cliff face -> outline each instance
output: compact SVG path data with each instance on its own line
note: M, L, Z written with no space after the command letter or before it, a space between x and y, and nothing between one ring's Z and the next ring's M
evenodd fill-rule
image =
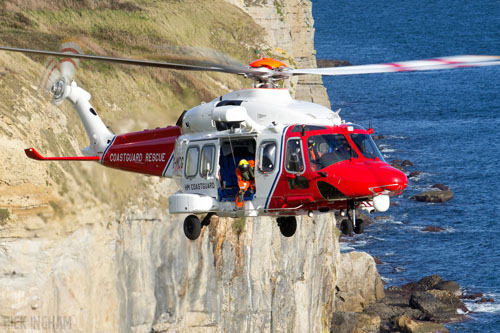
M3 162L0 174L0 235L0 300L1 328L52 329L87 332L118 331L141 332L175 330L204 331L317 331L328 329L333 311L356 311L382 296L381 283L372 258L365 254L340 254L338 234L332 214L299 218L297 233L291 238L282 238L274 218L252 218L240 220L214 218L197 241L187 241L182 230L183 216L169 216L166 203L168 196L178 190L173 181L110 170L93 163L40 163L25 158L23 149L32 145L48 155L72 155L87 144L78 120L69 106L54 107L40 100L33 85L40 69L39 60L16 54L0 53L0 93L4 102L0 107L0 158ZM258 38L244 29L256 30L263 39L249 49L278 54L299 67L314 66L313 33L310 1L301 0L232 2L241 9L219 2L187 1L177 5L139 2L140 9L125 6L127 23L137 28L141 34L165 26L167 30L178 26L177 34L184 33L182 21L204 19L205 26L193 29L187 24L185 35L203 41L214 36L213 45L232 48L242 38L248 38L247 46ZM143 126L158 126L158 121L172 123L180 110L180 101L197 104L200 100L242 86L240 81L220 75L165 74L151 71L87 65L84 77L77 78L94 96L91 102L117 132L139 129ZM24 42L38 30L51 35L58 26L46 20L58 15L43 8L27 12L14 1L0 19L28 26L19 32ZM319 81L300 81L294 87L297 97L317 101L327 97ZM68 8L66 15L95 17L92 24L98 24L99 14L118 22L121 12L92 3L100 12ZM143 39L124 37L125 26L118 31L82 26L115 42L121 38L136 43L145 43ZM3 43L19 46L10 31L0 33ZM211 21L212 17L232 17L234 21ZM86 45L99 51L95 41L88 40ZM233 37L224 34L234 29ZM218 44L223 37L227 45Z

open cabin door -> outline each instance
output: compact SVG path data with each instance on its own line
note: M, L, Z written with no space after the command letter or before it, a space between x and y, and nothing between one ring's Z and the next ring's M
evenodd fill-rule
M219 201L234 201L239 189L236 173L236 168L241 159L245 159L248 161L255 161L256 153L256 140L252 137L244 137L242 138L226 138L220 139L219 164L219 172L220 188L218 189ZM244 196L244 200L252 200L255 194L251 191L247 191Z

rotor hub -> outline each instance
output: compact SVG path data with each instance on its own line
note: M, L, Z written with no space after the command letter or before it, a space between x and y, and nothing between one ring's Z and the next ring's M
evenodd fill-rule
M64 93L66 89L67 84L66 79L63 77L59 79L52 85L51 90L52 94L53 92L53 99L54 103L58 103L64 99Z

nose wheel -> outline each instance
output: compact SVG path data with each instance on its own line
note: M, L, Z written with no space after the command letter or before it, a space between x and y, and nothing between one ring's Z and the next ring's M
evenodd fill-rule
M281 234L286 237L290 237L294 235L295 231L296 231L297 225L296 217L294 216L289 216L285 217L278 217L277 220L278 225L280 229Z
M340 228L341 232L345 235L350 235L353 231L357 234L362 234L364 231L364 222L362 219L356 218L356 206L354 202L349 202L347 212L347 217L341 221Z

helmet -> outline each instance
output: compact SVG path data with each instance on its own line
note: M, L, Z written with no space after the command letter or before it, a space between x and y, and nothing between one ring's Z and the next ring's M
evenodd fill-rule
M249 170L249 163L246 159L242 159L242 161L241 159L238 165L238 169L239 167L240 172L244 172Z

